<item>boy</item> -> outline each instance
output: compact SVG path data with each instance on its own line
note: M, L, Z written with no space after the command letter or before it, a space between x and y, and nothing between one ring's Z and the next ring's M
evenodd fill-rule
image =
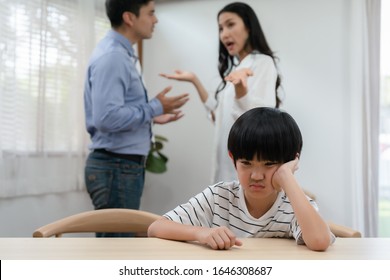
M229 156L233 161L238 177L238 181L228 182L220 182L207 188L201 193L192 198L186 203L165 214L163 218L156 221L149 227L148 236L185 241L197 241L214 249L228 249L235 245L239 246L243 243L236 237L272 237L295 238L297 244L304 244L312 250L323 251L334 241L334 237L326 223L318 213L316 203L305 195L293 174L298 168L299 157L302 147L302 137L299 129L293 118L287 113L274 108L260 107L249 110L238 118L231 129L228 139L228 146Z

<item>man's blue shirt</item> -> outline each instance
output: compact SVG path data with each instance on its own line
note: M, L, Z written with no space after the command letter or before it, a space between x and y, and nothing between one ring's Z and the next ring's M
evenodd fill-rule
M106 36L101 40L92 53L88 66L84 92L84 101L87 130L91 137L90 149L106 149L113 152L124 154L130 154L147 155L150 148L151 130L152 119L164 112L159 100L154 98L148 102L147 93L140 74L137 70L135 63L137 59L132 46L129 40L114 30L110 30Z

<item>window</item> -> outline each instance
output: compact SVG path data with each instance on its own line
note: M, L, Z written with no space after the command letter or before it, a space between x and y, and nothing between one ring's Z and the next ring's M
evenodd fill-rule
M2 25L0 32L0 191L0 197L62 191L76 188L83 184L83 164L88 142L84 122L83 99L83 86L87 62L93 48L110 27L105 14L104 0L16 0L12 1L0 0L0 18ZM61 181L53 187L53 180ZM63 181L57 179L65 177Z
M390 237L390 50L390 20L388 16L390 13L390 1L382 1L381 24L381 83L380 116L380 154L379 187L379 236L386 237Z
M0 37L0 82L1 86L0 107L0 128L2 132L0 136L1 151L28 153L72 151L78 150L79 134L74 128L74 119L76 109L74 101L79 98L82 91L82 79L84 70L85 58L79 54L84 49L88 39L80 34L83 29L79 17L79 1L69 1L1 1L1 8L2 29ZM107 24L104 13L100 13L94 20L95 33L101 35L102 29L107 30ZM98 6L96 11L102 11L103 7Z

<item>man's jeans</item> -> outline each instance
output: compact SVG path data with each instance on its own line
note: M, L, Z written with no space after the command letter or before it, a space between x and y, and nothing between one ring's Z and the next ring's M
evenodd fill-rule
M95 152L91 152L88 157L85 169L85 179L87 190L92 200L95 209L118 208L139 209L141 197L143 191L145 174L145 167L142 165L127 159L116 158L102 153ZM96 233L96 237L133 237L134 233Z

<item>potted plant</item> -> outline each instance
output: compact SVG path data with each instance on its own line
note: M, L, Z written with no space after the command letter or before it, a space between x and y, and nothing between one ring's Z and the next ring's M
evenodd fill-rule
M169 140L168 139L160 135L155 135L151 145L151 148L148 155L146 163L146 170L152 173L162 173L166 172L167 168L167 164L168 158L160 151L164 148L164 143L162 142L166 142Z

